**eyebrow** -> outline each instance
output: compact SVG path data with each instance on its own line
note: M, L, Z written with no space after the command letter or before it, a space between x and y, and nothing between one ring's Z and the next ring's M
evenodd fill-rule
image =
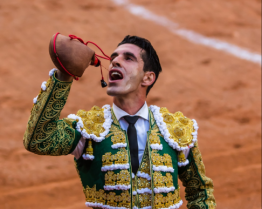
M111 57L115 57L119 55L117 54L119 53L115 52L113 53L112 53L110 57L113 58Z
M123 53L125 56L129 56L133 58L137 61L137 59L135 55L133 53L129 52L125 52ZM111 59L119 55L117 52L113 52L115 53L112 53L110 57L111 57Z
M137 59L135 55L133 53L129 52L124 52L124 55L127 56L133 57L137 62Z

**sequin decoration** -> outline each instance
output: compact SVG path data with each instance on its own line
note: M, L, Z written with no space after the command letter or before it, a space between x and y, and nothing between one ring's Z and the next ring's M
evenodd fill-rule
M82 117L81 118L83 122L84 128L88 134L95 134L98 138L101 132L102 134L105 130L103 127L103 123L105 122L103 109L100 108L96 106L95 106L89 111L79 110L76 115L80 117Z
M193 123L193 121L186 117L180 112L177 112L173 114L169 112L166 108L160 108L160 113L162 114L163 120L166 124L168 130L170 134L170 139L172 139L176 142L177 142L180 147L185 147L189 146L192 142L193 139L192 132L194 132Z
M171 187L175 186L173 184L173 178L171 174L170 173L166 173L166 176L164 176L160 173L162 172L154 172L153 176L154 180L154 186L157 187Z
M149 162L145 161L142 161L140 167L140 171L147 174L150 174L150 171Z
M128 153L126 149L121 149L121 150L117 152L114 156L114 161L115 159L114 163L117 164L127 164L128 162Z
M102 157L102 165L105 166L111 165L114 164L127 164L128 162L128 154L126 149L120 149L120 151L119 151L115 154L114 155L110 152L105 153Z
M112 165L114 161L114 154L113 156L111 152L107 152L109 153L105 153L102 157L102 165L105 166Z
M161 155L157 153L158 152L154 150L153 149L152 154L151 156L153 165L158 166L162 166L164 165L168 167L173 167L172 162L171 156L168 154L164 154L162 157Z
M123 132L119 131L120 132L113 132L113 136L111 137L111 141L112 141L114 145L120 143L126 143L126 141L125 134Z
M118 200L119 202L117 195L116 197L116 193L114 192L109 192L111 193L107 194L106 198L107 202L107 205L114 207L118 206L117 205Z
M124 185L129 185L130 183L130 175L128 171L129 170L121 170L120 173L117 174L117 184Z
M108 186L114 186L116 182L117 176L113 171L108 171L105 175L105 185Z
M91 189L88 185L85 189L84 187L83 191L84 192L86 199L86 201L89 202L95 203L96 201L96 185L94 185Z
M179 189L178 189L173 192L168 192L166 196L163 196L163 194L156 194L154 199L155 207L157 209L164 208L168 208L177 204L181 201L181 199L179 195Z
M139 196L140 208L142 208L146 207L151 206L151 194L144 193L146 194L140 194Z
M123 207L130 208L131 202L131 196L128 191L123 191L125 192L122 192L118 199L119 199L119 203L118 205L119 207Z
M140 178L137 178L138 189L149 188L151 188L151 181L148 180L144 178L138 177Z
M96 191L96 202L104 205L106 200L106 192L105 194L104 190L100 189L99 191Z
M154 186L157 187L165 187L165 182L164 184L165 180L165 177L160 173L162 172L154 172L153 176L154 182Z
M151 144L160 144L160 139L158 135L160 134L153 132L151 132L149 136L150 145Z

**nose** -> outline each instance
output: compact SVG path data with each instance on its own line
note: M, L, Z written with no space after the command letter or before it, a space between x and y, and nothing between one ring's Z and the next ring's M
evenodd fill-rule
M121 60L119 59L121 59L119 55L113 59L112 62L112 66L115 67L121 67Z

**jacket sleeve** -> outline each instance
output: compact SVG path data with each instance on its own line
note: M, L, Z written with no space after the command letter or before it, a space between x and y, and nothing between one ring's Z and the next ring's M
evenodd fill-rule
M62 82L55 78L55 74L53 74L47 82L43 82L40 93L34 100L34 105L31 111L31 113L24 136L23 141L24 146L27 150L36 154L43 155L54 155L52 156L65 155L70 154L76 147L82 135L75 129L76 121L69 119L65 119L59 120L60 113L65 105L70 89L72 82Z
M194 147L191 148L188 158L189 162L187 166L179 168L179 177L182 182L185 189L185 193L186 193L185 197L188 202L186 207L189 209L196 209L194 208L203 209L215 209L216 207L215 199L213 195L213 181L205 175L205 166L204 166L201 154L199 150L197 142L196 142Z

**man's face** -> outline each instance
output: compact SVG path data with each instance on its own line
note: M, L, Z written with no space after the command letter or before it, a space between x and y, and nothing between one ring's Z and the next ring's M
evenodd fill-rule
M141 57L143 50L139 47L135 45L131 44L123 44L118 47L111 55L111 63L109 67L108 82L107 94L111 96L124 96L130 94L128 93L137 92L140 90L141 84L144 74L143 68L144 66L144 62Z

